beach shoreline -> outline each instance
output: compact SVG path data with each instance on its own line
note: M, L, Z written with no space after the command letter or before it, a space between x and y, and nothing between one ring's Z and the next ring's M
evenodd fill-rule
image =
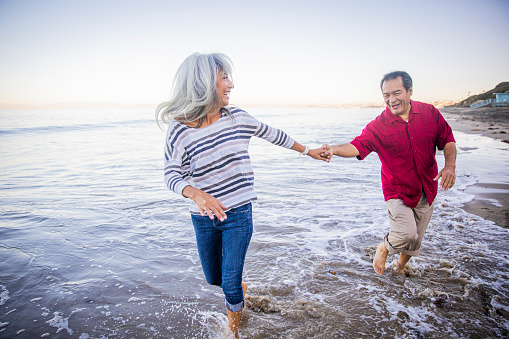
M485 107L474 109L466 107L447 107L439 109L453 130L471 134L477 134L497 140L509 143L509 107ZM475 196L474 200L463 205L463 209L467 212L482 217L483 219L493 221L498 225L505 228L509 228L509 183L505 182L493 182L481 180L474 185L467 187L465 192Z

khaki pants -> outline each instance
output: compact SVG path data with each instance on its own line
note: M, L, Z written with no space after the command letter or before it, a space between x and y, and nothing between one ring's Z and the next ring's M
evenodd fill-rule
M417 256L420 252L421 243L433 212L434 202L430 207L426 196L423 191L422 197L416 208L411 208L405 205L401 199L389 199L386 203L390 220L390 232L384 238L384 243L390 254L401 253L401 252L411 256Z

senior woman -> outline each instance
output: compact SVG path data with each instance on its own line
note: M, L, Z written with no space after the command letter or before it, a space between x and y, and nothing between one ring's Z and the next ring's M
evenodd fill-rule
M251 203L257 199L253 186L254 178L248 151L249 139L254 136L264 139L276 145L293 150L316 159L327 160L321 156L322 149L310 149L295 141L282 131L260 122L242 109L229 107L229 95L234 86L231 79L232 63L226 55L218 53L208 54L195 53L186 58L177 71L169 101L161 103L156 110L156 118L169 125L167 131L165 153L164 180L169 189L192 200L189 207L196 237L199 256L206 281L210 284L222 287L224 293L230 329L237 338L247 284L242 282L242 273L246 254L253 230Z

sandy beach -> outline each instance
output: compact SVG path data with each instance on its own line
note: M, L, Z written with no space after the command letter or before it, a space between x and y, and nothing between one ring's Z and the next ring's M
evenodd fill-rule
M501 142L509 142L509 107L485 107L474 109L466 107L447 107L439 109L442 113L454 131L460 131L466 133L478 134L498 140ZM489 182L481 181L476 184L467 188L465 192L477 196L474 200L463 207L467 212L480 216L484 219L493 221L498 225L509 229L509 183L505 182ZM491 199L494 199L499 203L495 205Z

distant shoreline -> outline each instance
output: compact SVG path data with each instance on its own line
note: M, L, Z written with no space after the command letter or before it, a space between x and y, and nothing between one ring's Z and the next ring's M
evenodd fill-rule
M471 134L477 134L492 138L501 142L505 142L509 143L509 107L484 107L475 109L471 109L467 107L447 107L439 109L453 130ZM474 200L464 205L463 209L468 212L479 216L486 220L490 220L503 227L509 228L509 187L509 183L499 182L480 182L467 188L464 192L477 196ZM491 203L488 199L496 199L501 206Z
M134 108L150 108L155 109L159 103L144 103L126 104L111 102L65 102L61 103L41 104L24 104L20 103L12 104L0 103L0 109L82 109L111 109ZM385 105L381 102L377 102L375 103L334 104L241 104L232 103L233 106L252 108L265 107L272 108L347 108L368 108L385 109ZM441 100L442 101L426 101L438 108L453 104L453 102Z
M114 109L147 108L155 109L159 103L149 104L144 103L134 104L125 104L102 102L71 102L69 103L45 104L32 105L28 104L4 104L0 103L0 109L13 109L11 110L20 109ZM374 103L366 103L364 104L299 104L295 105L283 104L232 104L232 106L240 107L255 108L261 107L266 108L378 108L383 109L386 107L382 104Z

